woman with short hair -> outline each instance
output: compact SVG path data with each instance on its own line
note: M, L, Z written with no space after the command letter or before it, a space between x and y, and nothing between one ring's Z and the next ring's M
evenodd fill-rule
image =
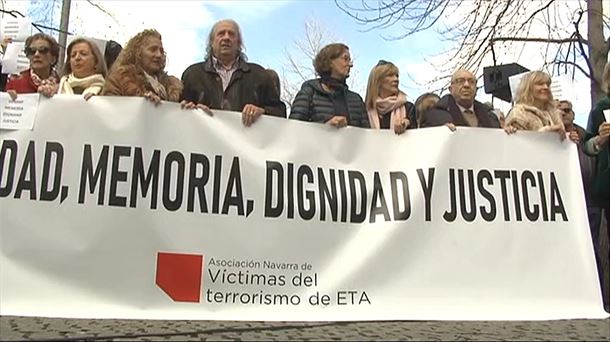
M166 58L160 33L153 29L146 29L130 39L119 55L110 73L107 77L103 95L130 96L142 96L158 105L162 100L174 102L179 102L182 91L182 83L178 78L168 75L164 69Z
M54 68L59 56L59 45L53 37L43 33L36 33L26 39L24 51L30 62L30 68L20 73L18 77L9 79L6 86L6 90L14 100L19 93L34 93L38 92L41 85L47 85L56 89L59 78Z
M326 123L337 128L349 125L366 128L370 127L368 118L361 95L349 90L346 81L353 63L349 53L349 49L345 44L335 43L323 47L312 62L319 78L305 81L296 96L291 107L290 119L322 123Z
M66 52L67 60L64 66L63 75L60 81L57 91L58 94L82 94L86 101L93 96L100 94L104 86L105 79L107 72L104 59L97 45L84 38L75 38L68 46ZM41 86L41 93L49 97L54 94L52 87L46 86Z

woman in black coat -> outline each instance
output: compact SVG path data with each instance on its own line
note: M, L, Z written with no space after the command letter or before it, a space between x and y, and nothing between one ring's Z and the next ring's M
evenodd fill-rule
M301 89L297 94L292 104L289 118L298 120L328 124L338 128L347 126L370 127L363 100L360 95L348 89L346 83L350 70L353 65L349 52L349 48L345 44L336 43L325 46L317 55L314 61L314 67L320 78L315 79L304 82Z

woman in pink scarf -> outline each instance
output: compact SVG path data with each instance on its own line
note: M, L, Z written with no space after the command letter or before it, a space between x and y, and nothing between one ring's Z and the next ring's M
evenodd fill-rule
M368 82L365 103L370 123L371 128L376 129L391 129L397 134L401 134L405 132L410 123L407 107L408 103L405 94L398 89L399 79L399 73L398 69L394 64L384 61L380 61L371 71Z

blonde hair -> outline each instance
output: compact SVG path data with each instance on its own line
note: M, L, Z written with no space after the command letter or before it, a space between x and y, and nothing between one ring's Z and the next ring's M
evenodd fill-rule
M107 76L107 69L106 64L101 52L97 46L89 40L81 37L73 40L68 46L66 50L66 62L63 69L63 75L68 75L72 73L70 61L71 52L73 47L77 44L82 43L86 43L89 47L96 60L95 71L96 74L100 74L105 77Z
M533 86L536 84L540 84L544 83L550 86L551 82L551 77L546 72L540 71L533 71L528 73L522 77L516 92L515 101L516 104L524 104L534 106L535 101L534 97ZM539 109L547 111L554 109L554 101L553 96L551 91L549 98L546 104L544 104L543 108L539 108Z
M386 77L390 75L399 74L399 70L393 63L381 60L371 71L368 79L368 83L366 92L365 103L367 110L375 108L375 103L379 95L379 90L382 80Z
M142 51L145 42L147 38L152 37L157 38L161 40L161 34L154 29L145 29L145 30L137 34L128 41L124 49L123 48L112 67L111 72L116 69L132 65L137 66L141 68L142 62ZM164 73L163 69L159 73Z

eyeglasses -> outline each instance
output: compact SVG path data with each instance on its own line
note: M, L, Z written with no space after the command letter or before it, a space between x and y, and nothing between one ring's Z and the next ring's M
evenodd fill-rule
M353 63L353 60L352 60L350 55L349 54L346 54L342 55L336 58L344 59L343 60L349 63Z
M462 85L466 83L467 82L471 84L472 85L476 85L477 81L475 78L455 78L451 83L453 84Z
M33 56L36 52L38 52L42 55L46 54L50 52L50 48L48 47L43 47L26 47L24 50L25 53L27 57Z

